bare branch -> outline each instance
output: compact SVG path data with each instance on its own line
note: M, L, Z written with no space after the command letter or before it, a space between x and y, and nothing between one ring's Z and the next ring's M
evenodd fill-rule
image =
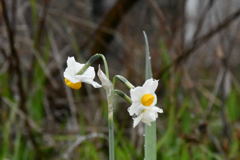
M212 29L207 33L201 37L193 41L193 43L188 47L187 48L183 53L174 60L174 62L162 69L160 73L160 77L162 77L171 67L176 66L183 62L184 61L191 55L200 47L205 43L209 41L212 38L218 33L225 29L226 28L236 20L240 15L240 9L238 9L238 10L229 16L221 23Z

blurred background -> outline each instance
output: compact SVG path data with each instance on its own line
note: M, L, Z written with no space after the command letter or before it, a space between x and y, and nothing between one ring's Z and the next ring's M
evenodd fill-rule
M0 117L0 160L108 160L107 125L107 109L105 95L103 89L95 89L86 83L79 91L71 90L65 86L63 80L63 72L66 66L66 60L68 56L75 56L77 60L83 63L92 55L97 52L105 55L109 63L111 75L120 74L126 77L135 85L142 85L144 81L144 46L143 29L148 34L152 58L152 65L155 79L159 79L160 84L157 91L158 99L158 106L162 106L165 112L157 119L158 151L158 160L240 160L240 44L240 0L234 0L40 0L0 0ZM116 160L143 160L143 124L133 129L132 120L127 111L128 104L120 99L115 109L116 143ZM117 84L117 88L130 92L121 84Z

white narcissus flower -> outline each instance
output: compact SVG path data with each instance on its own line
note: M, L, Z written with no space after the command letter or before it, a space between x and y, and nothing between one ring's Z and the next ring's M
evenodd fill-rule
M128 109L129 114L135 118L133 118L134 122L133 127L136 127L139 123L141 121L147 124L147 125L151 125L151 122L155 121L158 117L158 113L163 113L163 110L160 108L155 106L157 102L157 97L155 93L156 90L158 86L158 80L148 79L148 81L147 79L143 85L143 86L136 87L130 90L130 94L132 102L132 104Z
M79 75L78 74L78 73L82 68L85 65L78 62L76 62L74 57L68 57L67 62L67 67L64 72L65 84L69 87L73 89L80 89L82 85L82 82L90 84L94 87L96 88L100 88L102 86L93 80L95 77L95 72L94 68L90 66L83 74Z

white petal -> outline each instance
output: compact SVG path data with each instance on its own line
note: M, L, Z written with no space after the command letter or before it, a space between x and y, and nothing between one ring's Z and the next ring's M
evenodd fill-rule
M112 87L112 83L111 82L106 76L101 69L99 65L98 73L97 73L99 78L101 82L103 87L109 88Z
M103 87L101 85L96 82L92 79L91 78L82 76L81 78L80 76L81 82L82 82L90 84L95 88L98 88Z
M157 116L158 115L154 112L148 111L144 111L146 112L143 112L142 122L147 123L145 124L150 124L152 122L156 120Z
M82 82L84 82L90 84L94 87L96 88L100 88L101 86L101 85L94 81L95 76L96 74L95 75L95 70L94 68L90 66L84 73L80 75L78 75L74 76Z
M75 75L75 78L81 81L82 82L90 83L91 85L91 83L95 77L95 72L94 68L90 66L83 74L79 75Z
M74 76L75 75L69 73L69 72L65 70L63 75L65 76L63 77L69 80L73 83L81 82L80 81L80 80Z
M158 80L155 80L151 78L151 79L146 80L143 86L144 89L149 91L149 93L154 93L156 90L158 86Z
M72 69L68 67L69 68L66 68L63 75L65 76L63 77L69 80L74 83L80 82L82 80L78 78L80 77L77 77Z
M132 101L135 102L140 102L143 95L144 95L145 91L142 87L136 87L130 90L130 96Z
M90 66L89 68L88 66L88 68L82 75L92 79L96 78L95 77L95 72L94 68Z
M141 113L138 117L134 118L133 119L133 128L135 128L139 123L142 119L142 115L143 116Z
M143 109L140 105L139 103L132 103L132 104L128 109L129 114L132 116L135 114L138 115Z
M98 83L94 81L90 84L95 88L101 88L102 86Z
M159 113L163 113L163 109L156 106L154 106L153 105L152 110Z
M84 65L85 64L81 64L75 61L74 57L68 57L67 62L67 67L64 72L64 78L68 79L69 80L74 83L80 82L81 80L77 77L76 76L77 72L79 72Z
M74 75L78 73L76 72L79 72L84 65L85 64L82 64L78 62L76 62L74 57L68 57L67 62L67 66L66 71Z
M156 120L158 117L158 113L162 113L163 111L162 109L155 106L151 107L149 109L145 109L145 111L141 114L143 114L142 118L142 122L146 123L146 124L150 125L151 122L156 121Z
M73 57L68 57L67 62L67 66L71 66L75 64L76 62L75 58Z

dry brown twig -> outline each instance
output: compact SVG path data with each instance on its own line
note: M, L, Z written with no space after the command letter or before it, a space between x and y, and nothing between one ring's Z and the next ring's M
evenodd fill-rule
M226 28L236 20L240 15L240 9L239 9L233 13L229 16L223 20L224 21L212 29L204 35L200 37L193 41L193 43L183 51L183 53L175 59L172 63L165 67L160 71L160 78L165 74L167 73L170 68L175 67L182 63L184 61L190 56L199 48L204 44L210 40L212 38L218 33L225 29Z

